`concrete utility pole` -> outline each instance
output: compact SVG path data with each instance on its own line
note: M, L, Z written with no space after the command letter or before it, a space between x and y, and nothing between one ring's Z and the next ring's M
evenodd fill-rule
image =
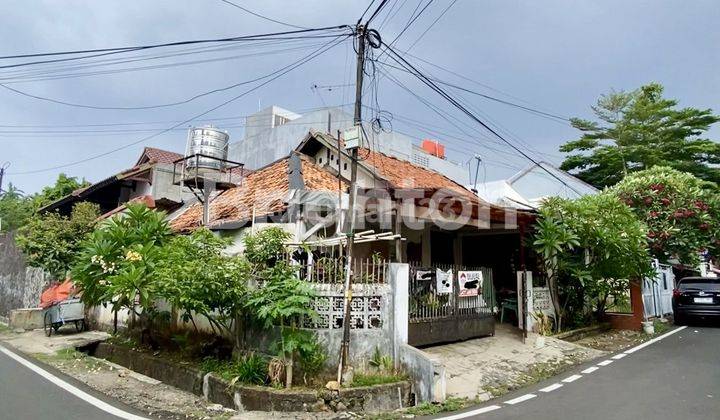
M357 178L358 148L362 142L362 93L366 42L365 29L364 25L358 24L356 28L356 38L358 42L356 74L356 92L354 116L354 126L359 127L359 136L358 145L351 150L351 175L350 190L346 235L346 258L344 295L343 337L337 375L338 383L342 383L342 377L348 363L350 338L352 286L351 282L355 219L355 205L357 190Z

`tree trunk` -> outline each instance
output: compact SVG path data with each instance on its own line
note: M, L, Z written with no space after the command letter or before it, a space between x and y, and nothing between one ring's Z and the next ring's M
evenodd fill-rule
M555 311L556 319L556 329L558 333L561 330L562 324L562 309L559 297L558 282L558 270L556 270L557 264L557 255L551 258L550 264L546 265L546 273L548 277L548 287L550 291L551 300Z
M292 384L293 376L293 357L291 353L289 360L286 356L283 357L287 360L285 360L286 372L286 388L291 388Z

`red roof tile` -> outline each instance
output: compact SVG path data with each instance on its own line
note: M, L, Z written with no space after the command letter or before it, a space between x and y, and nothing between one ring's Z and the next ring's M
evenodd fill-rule
M248 220L253 216L253 206L257 217L283 211L287 206L285 201L288 197L289 187L289 158L284 158L247 175L240 186L227 190L211 200L210 209L210 225L226 222ZM336 177L313 163L305 156L301 156L302 174L305 188L309 190L324 191L337 191L338 182ZM176 231L190 231L200 226L203 209L201 203L196 203L182 213L171 222L171 227Z
M170 164L179 159L183 157L183 155L178 153L150 147L145 147L141 155L136 164L136 166L143 163L150 161L163 164Z

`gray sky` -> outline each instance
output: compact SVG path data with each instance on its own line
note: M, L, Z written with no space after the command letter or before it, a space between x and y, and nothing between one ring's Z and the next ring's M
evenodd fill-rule
M565 116L591 117L589 106L611 88L631 90L653 80L666 85L666 95L679 99L681 105L720 110L719 4L715 1L500 1L460 0L414 45L410 54L473 79L475 84L406 56L435 77L484 93ZM0 88L0 162L11 161L6 179L30 194L52 182L60 172L96 181L132 165L145 145L182 152L186 136L182 128L97 159L69 167L32 174L16 174L70 163L126 145L210 109L255 85L249 85L210 95L180 106L146 110L99 110L70 107L25 97ZM0 55L121 46L283 31L290 28L261 19L217 0L36 1L4 1ZM328 41L320 39L282 45L238 46L218 51L100 67L66 70L83 62L0 70L0 82L35 95L76 103L110 107L138 107L180 101L203 92L262 76L301 58ZM409 88L458 120L456 128L385 77L379 78L378 107L395 115L392 128L419 138L432 137L446 143L452 160L466 161L478 153L486 162L479 179L496 179L509 176L528 162L480 131L471 122L409 76L387 69ZM242 137L242 117L272 103L295 111L352 102L352 87L313 91L311 85L341 85L354 82L354 62L352 46L347 41L300 68L202 118L228 130L235 141ZM481 117L501 127L513 141L538 160L562 161L557 146L579 135L570 126L463 93ZM233 0L254 12L300 26L313 27L355 23L368 1L327 0L281 1ZM376 29L389 17L379 31L386 42L392 40L407 22L418 3L413 0L393 0L374 23ZM32 72L63 67L65 72L79 73L221 58L230 59L164 68L48 80L27 79ZM451 2L435 0L395 45L406 51ZM123 58L175 53L190 47L125 54ZM715 126L710 137L720 139L720 130Z

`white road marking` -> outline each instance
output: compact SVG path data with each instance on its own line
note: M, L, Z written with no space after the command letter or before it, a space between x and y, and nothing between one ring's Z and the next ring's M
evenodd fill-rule
M539 391L547 393L563 387L563 384L557 383L555 383L551 385L541 389Z
M436 420L457 420L497 410L501 408L498 404L489 406L466 412L439 418ZM615 355L613 359L619 360L626 355L631 354L639 350L665 338L687 327L682 326L633 348L625 351L623 356ZM505 402L507 404L512 405L535 398L536 394L527 394ZM560 383L556 383L539 390L542 392L550 392L564 386ZM582 377L581 375L573 375L563 380L563 382L570 383ZM606 366L614 362L608 359L596 364L599 366ZM593 366L582 371L582 373L590 373L599 369ZM713 398L709 394L707 398ZM132 420L141 418L135 417ZM0 350L3 350L1 346Z
M536 397L536 395L534 394L527 394L523 395L507 401L504 402L507 404L514 405L519 403Z
M575 374L575 375L570 376L562 380L562 382L569 383L573 382L581 378L583 376L579 375Z
M501 408L498 404L489 406L474 410L445 417L440 418L443 420L455 420L473 416L489 412L494 411Z
M133 414L117 408L87 393L72 385L12 352L4 347L0 345L0 351L12 359L16 361L55 385L59 387L101 410L117 417L129 420L148 420L147 418L139 416Z
M621 353L619 354L617 354L613 356L612 355L612 359L617 360L621 359L627 356L629 354Z
M688 326L681 326L671 331L648 341L635 347L625 351L624 353L631 354L650 345L663 339L684 329Z

